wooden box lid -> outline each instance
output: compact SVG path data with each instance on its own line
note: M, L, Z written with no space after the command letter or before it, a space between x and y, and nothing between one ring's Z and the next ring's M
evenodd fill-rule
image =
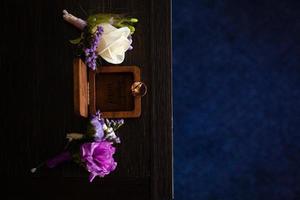
M73 68L74 74L73 72L74 90L74 109L75 113L80 115L84 117L88 117L88 91L87 66L86 68L86 66L81 59L74 59L73 64Z
M99 108L104 118L133 118L141 116L141 97L132 95L131 86L136 82L140 82L140 69L135 66L105 66L99 67L96 71L88 70L86 66L81 59L74 59L74 107L75 113L87 118L89 114L94 114Z

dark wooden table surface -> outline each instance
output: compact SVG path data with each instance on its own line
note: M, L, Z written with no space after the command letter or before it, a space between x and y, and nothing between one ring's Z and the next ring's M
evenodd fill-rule
M172 147L171 52L170 15L170 1L148 0L52 0L46 1L4 0L0 3L1 12L0 65L2 93L1 98L1 120L0 125L1 157L1 182L6 185L1 189L12 195L25 195L45 197L68 197L75 199L94 197L101 199L134 199L145 200L149 199L162 200L172 198ZM143 81L148 85L148 94L142 99L142 116L137 119L128 119L119 132L122 142L117 148L116 158L118 165L116 172L102 179L98 178L91 185L88 181L88 173L76 165L70 163L51 170L44 169L32 176L29 170L41 161L54 155L61 151L66 141L65 136L67 132L84 130L85 119L76 117L73 112L73 78L72 63L74 56L72 47L67 40L77 37L80 33L62 20L62 12L65 8L75 15L83 18L94 12L112 12L129 14L139 19L134 36L133 50L127 53L125 61L122 65L135 65L140 66Z

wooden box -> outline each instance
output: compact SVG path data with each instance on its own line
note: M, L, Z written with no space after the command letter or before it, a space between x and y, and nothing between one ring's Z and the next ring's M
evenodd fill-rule
M139 117L141 113L141 96L133 96L131 89L133 83L140 81L140 71L138 67L134 66L104 66L100 67L95 71L89 70L81 59L75 59L73 64L74 72L74 107L75 113L87 118L89 114L93 114L98 110L100 110L104 118L132 118Z

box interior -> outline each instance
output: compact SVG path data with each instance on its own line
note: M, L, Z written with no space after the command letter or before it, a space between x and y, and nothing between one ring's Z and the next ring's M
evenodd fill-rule
M102 112L119 111L130 111L134 110L134 97L131 92L131 86L134 81L134 74L131 72L113 73L97 73L95 76L95 80L96 100L95 105L96 103L96 109L100 108Z

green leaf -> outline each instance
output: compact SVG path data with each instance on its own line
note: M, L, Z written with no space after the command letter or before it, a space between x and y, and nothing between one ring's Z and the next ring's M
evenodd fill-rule
M114 16L110 14L105 14L99 13L101 14L97 14L89 16L87 20L89 26L89 30L92 34L93 33L92 31L94 28L95 27L102 23L109 23L110 19Z
M71 40L69 40L70 42L71 43L75 45L80 43L82 39L81 37Z
M136 18L132 18L131 17L130 22L135 23L139 22L138 21L138 19Z

